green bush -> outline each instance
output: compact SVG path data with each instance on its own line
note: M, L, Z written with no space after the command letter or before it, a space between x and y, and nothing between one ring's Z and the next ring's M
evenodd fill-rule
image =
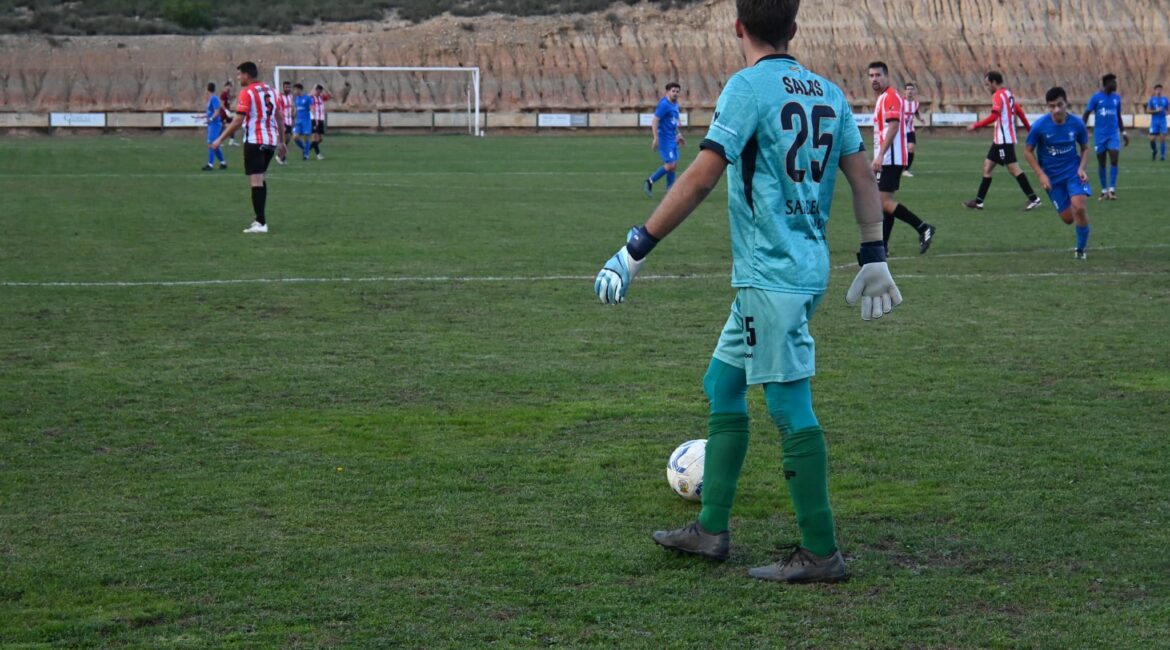
M162 18L186 30L193 31L209 31L215 27L214 13L210 4L196 0L167 0L162 9Z

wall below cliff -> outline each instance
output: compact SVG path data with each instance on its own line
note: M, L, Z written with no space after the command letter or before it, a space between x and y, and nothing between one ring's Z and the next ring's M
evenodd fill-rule
M620 3L604 14L527 18L446 16L417 25L394 22L333 25L288 36L214 36L86 37L0 36L0 100L5 111L197 110L203 103L205 83L233 78L235 63L255 59L268 77L274 64L373 66L479 66L483 72L482 100L487 111L558 110L605 111L644 109L654 105L665 83L676 79L684 86L683 105L712 107L726 77L744 65L733 33L734 1L713 0L667 13L646 4L630 7ZM1048 86L1064 85L1075 103L1083 103L1106 71L1119 74L1121 91L1132 105L1143 100L1154 83L1170 81L1170 12L1163 0L1030 0L1025 3L1000 0L827 0L803 3L792 53L811 69L836 82L859 104L871 100L864 67L874 58L886 61L896 82L917 81L924 102L949 109L986 105L989 100L980 82L983 72L999 68L1022 101L1038 109ZM324 81L342 95L337 110L454 108L465 103L465 84L452 76L351 74L303 76L303 82Z

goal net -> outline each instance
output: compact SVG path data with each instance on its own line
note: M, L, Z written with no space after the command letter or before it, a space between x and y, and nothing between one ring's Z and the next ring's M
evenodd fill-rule
M302 83L307 94L319 83L333 96L329 111L388 113L392 116L407 114L430 115L432 128L464 129L471 135L483 135L480 101L481 76L479 67L421 67L276 65L273 70L275 87L279 92L282 82ZM421 126L416 120L398 118L402 125ZM381 123L383 127L397 125L393 117L387 117L391 124Z

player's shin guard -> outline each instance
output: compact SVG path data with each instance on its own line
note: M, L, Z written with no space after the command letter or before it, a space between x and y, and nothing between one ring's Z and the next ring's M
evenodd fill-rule
M1091 230L1089 225L1083 225L1085 226L1075 225L1076 239L1076 250L1081 251L1085 250Z
M225 158L221 147L214 150L216 158L217 158L219 163L226 163Z
M266 219L265 214L267 189L265 184L264 186L254 187L251 188L251 197L256 221L261 224L266 224Z
M745 413L712 413L709 417L708 437L705 451L702 496L702 506L699 516L699 522L708 533L721 533L728 530L731 510L735 497L738 480L749 443L749 416Z
M649 178L652 184L656 182L660 179L667 174L667 172L664 167L659 167Z
M976 201L981 204L983 203L989 191L993 179L990 177L984 177L981 181L976 197Z
M1022 170L1019 175L1015 177L1022 191L1030 200L1034 200L1038 198L1025 174Z
M676 176L675 172L671 171L666 173L666 183L668 189L673 186L674 182L675 182Z
M209 147L208 150L208 157L207 166L211 166L214 164L216 156L215 155L216 150Z
M837 548L833 515L828 496L828 472L827 447L823 430L818 426L795 431L783 437L783 467L801 536L801 546L820 556L830 556ZM704 490L706 490L706 476L704 476Z

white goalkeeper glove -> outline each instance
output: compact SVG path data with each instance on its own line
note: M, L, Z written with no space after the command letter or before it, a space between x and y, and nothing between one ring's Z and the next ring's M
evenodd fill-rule
M853 305L861 298L861 316L863 320L879 319L902 302L902 297L890 273L886 260L885 245L880 241L862 243L857 259L861 267L846 295L847 304Z
M658 242L642 227L633 227L627 235L627 244L622 246L605 264L596 277L593 289L604 304L615 304L623 302L630 284L641 268L646 256ZM635 254L639 255L639 259L633 259Z

